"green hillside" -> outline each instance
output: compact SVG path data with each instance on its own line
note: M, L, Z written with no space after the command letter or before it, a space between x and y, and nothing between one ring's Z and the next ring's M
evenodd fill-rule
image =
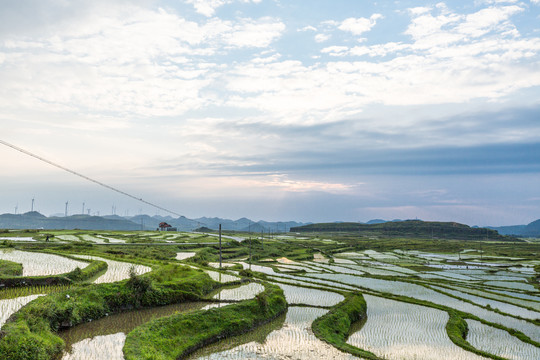
M500 235L494 230L483 228L474 228L461 224L453 222L428 222L416 220L409 220L398 222L390 222L375 224L366 224L350 222L338 223L319 223L296 227L291 228L291 232L356 232L362 235L367 236L401 237L422 238L447 239L474 240L517 241L517 239L510 237Z

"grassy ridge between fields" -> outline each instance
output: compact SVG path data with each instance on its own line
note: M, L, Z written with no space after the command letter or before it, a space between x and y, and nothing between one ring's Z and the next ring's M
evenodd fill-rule
M358 348L346 343L346 341L350 333L351 326L356 322L366 318L367 314L367 305L361 293L357 292L348 294L344 300L333 307L329 312L315 320L312 324L312 328L313 332L319 339L328 343L340 350L365 359L379 359L375 354Z
M219 308L180 314L158 319L142 325L138 327L128 334L124 348L124 353L126 360L142 359L163 360L175 360L183 357L204 346L224 338L244 333L277 317L286 310L287 304L282 290L277 286L265 283L265 291L259 294L255 298Z
M23 269L23 268L22 264L6 260L0 260L0 276L18 276L22 275Z
M114 283L80 285L52 295L41 297L33 301L14 314L2 328L0 342L0 359L23 360L44 360L60 358L65 342L54 333L60 329L73 326L125 310L199 300L220 284L214 281L202 271L179 265L166 265L156 269L152 272L141 276L131 276L130 279Z

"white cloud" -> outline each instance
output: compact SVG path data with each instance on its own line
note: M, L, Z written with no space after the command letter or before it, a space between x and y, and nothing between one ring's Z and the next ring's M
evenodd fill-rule
M71 23L54 25L44 33L44 37L11 37L6 39L0 49L0 58L4 65L0 69L2 81L0 104L9 110L29 109L53 112L103 111L144 116L169 116L200 108L210 103L218 104L218 99L201 94L216 78L219 65L206 61L205 57L219 53L226 53L229 49L246 47L259 48L267 47L282 34L286 26L278 20L268 18L227 21L216 19L200 24L185 19L173 13L160 9L153 11L134 6L130 8L114 8L104 17L90 18L74 27Z
M185 1L189 4L192 4L197 12L208 17L213 16L218 8L224 5L231 4L235 2L235 0L190 0ZM237 1L243 3L259 3L263 0L236 0Z
M343 31L350 32L354 35L360 35L363 33L370 31L373 26L375 26L377 20L384 17L380 14L374 14L369 18L348 18L341 22L341 23L337 28Z
M244 19L240 22L233 25L231 31L227 32L223 37L224 41L228 44L237 47L251 47L266 48L274 41L281 36L285 29L285 24L275 19L266 17L256 20L248 19Z
M317 31L317 28L314 27L310 25L306 26L297 30L297 31L301 32L310 31Z
M322 33L318 34L314 37L315 41L319 43L324 42L330 39L332 37L328 34L325 34Z
M479 37L491 31L505 30L513 26L506 21L514 14L524 11L522 7L516 6L506 6L504 7L493 7L487 8L466 16L465 21L456 28L457 32L473 37Z

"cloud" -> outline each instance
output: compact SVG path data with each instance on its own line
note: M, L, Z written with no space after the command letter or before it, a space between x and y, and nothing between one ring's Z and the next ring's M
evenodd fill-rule
M324 42L330 39L331 37L331 35L327 34L319 33L321 34L318 34L314 37L315 41L319 43Z
M284 23L271 18L266 17L257 20L247 19L243 19L232 27L231 31L224 34L223 38L226 43L235 47L250 47L265 48L281 36L286 27Z
M216 9L224 5L231 4L235 2L248 3L259 3L263 0L204 0L186 0L187 4L192 4L197 12L205 16L209 17L215 15Z
M314 26L313 26L310 25L306 26L297 30L297 31L301 32L310 31L317 31L317 27L316 29Z
M380 14L374 14L368 18L348 18L341 22L341 23L337 28L343 31L350 32L357 36L362 34L371 30L372 27L376 25L377 20L384 17Z

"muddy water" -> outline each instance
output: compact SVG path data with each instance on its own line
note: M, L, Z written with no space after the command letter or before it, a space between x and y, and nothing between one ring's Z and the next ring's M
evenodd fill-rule
M177 304L154 308L137 310L113 315L94 321L76 326L60 333L59 336L62 337L66 344L65 352L62 359L65 360L79 359L92 360L101 360L105 358L109 360L116 359L123 359L122 350L125 339L125 335L136 327L153 319L171 315L178 312L186 312L200 309L209 304L206 302L193 302L187 303ZM103 358L103 351L106 351L107 356Z

